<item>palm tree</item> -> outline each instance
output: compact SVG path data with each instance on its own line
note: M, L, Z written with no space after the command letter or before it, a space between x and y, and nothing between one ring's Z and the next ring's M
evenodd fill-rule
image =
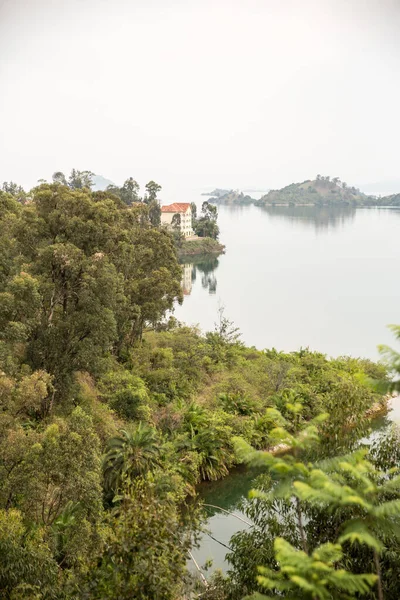
M110 439L108 443L108 448L103 460L103 471L104 481L106 489L114 491L117 490L124 478L133 478L142 475L160 465L161 457L161 452L160 443L155 429L147 425L140 422L139 424L131 428L120 431L120 435Z
M199 466L200 475L202 480L217 480L227 475L233 462L233 448L229 436L223 427L211 427L203 430L196 434L192 441L193 447L199 454L201 459Z
M198 404L191 402L188 406L184 414L184 425L189 434L191 439L202 429L204 428L209 420L210 416L203 407Z

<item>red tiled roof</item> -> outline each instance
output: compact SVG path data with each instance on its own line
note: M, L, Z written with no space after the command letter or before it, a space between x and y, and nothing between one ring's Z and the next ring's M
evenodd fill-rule
M171 213L184 213L191 207L190 203L173 203L173 204L162 206L161 209L162 212Z

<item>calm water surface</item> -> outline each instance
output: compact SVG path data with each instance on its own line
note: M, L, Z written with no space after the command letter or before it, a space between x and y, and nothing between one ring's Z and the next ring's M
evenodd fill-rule
M219 305L223 305L227 316L241 329L243 342L261 348L272 347L289 352L306 346L333 356L345 354L378 358L377 344L392 343L391 333L386 329L387 324L400 322L400 209L354 209L347 207L336 209L309 207L236 207L220 206L219 211L220 239L226 246L226 254L215 259L197 260L197 266L187 262L185 269L186 293L183 305L176 308L175 315L179 320L192 324L199 324L203 330L213 329Z
M224 305L226 315L241 329L243 342L260 348L271 347L288 351L308 346L332 356L347 354L378 359L377 343L393 344L393 339L386 326L390 323L400 323L400 210L386 209L355 209L348 207L337 209L309 207L232 207L220 206L219 210L220 238L227 245L226 254L217 258L199 258L184 266L185 303L174 311L177 318L190 324L198 324L204 330L213 329L219 305ZM208 507L210 535L204 534L200 549L193 552L200 565L211 557L214 566L226 570L228 566L225 560L231 535L247 526L234 517ZM251 488L251 483L257 473L238 468L225 480L202 485L201 492L206 503L214 504L240 516L238 504ZM390 422L400 420L400 401L396 401L389 416L376 420L374 436L385 430Z

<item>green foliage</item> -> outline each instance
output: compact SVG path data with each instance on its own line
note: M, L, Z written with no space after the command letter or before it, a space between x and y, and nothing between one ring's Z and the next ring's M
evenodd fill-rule
M129 487L121 498L121 503L111 516L109 532L96 566L89 573L84 583L81 598L100 599L124 599L139 598L143 600L175 600L181 597L187 577L186 568L187 552L191 545L191 524L180 517L175 505L170 502L161 502L157 495L155 485L148 481L138 480L135 484Z
M53 182L66 186L70 187L72 189L82 189L86 188L90 189L93 184L92 178L94 174L90 171L80 171L73 168L70 175L67 181L65 175L61 172L55 172L52 177Z
M144 198L144 202L148 204L157 200L157 196L159 192L162 188L161 186L152 180L146 184L145 189L146 189L146 193Z
M334 177L317 175L315 180L307 180L301 183L293 183L279 190L271 190L260 199L254 203L259 206L278 205L317 205L319 206L328 205L381 206L395 205L395 201L391 197L385 198L379 198L363 194L359 189L353 186L348 186L345 182L341 182L338 177Z
M183 239L181 245L177 242L178 253L181 258L190 257L190 262L197 257L205 258L203 257L208 255L212 258L225 252L225 246L220 243L216 240L209 237L201 237L197 239Z
M202 209L200 217L194 221L194 230L196 234L200 237L208 237L212 239L217 240L219 235L219 228L217 224L218 212L217 207L206 201L202 205Z
M0 223L6 228L12 222L13 244L3 265L4 282L0 315L2 330L4 360L18 352L22 360L28 363L31 368L46 371L52 375L57 399L65 396L72 384L74 371L84 370L97 374L103 369L105 357L113 350L117 355L139 337L147 323L156 324L177 299L181 299L180 272L172 241L168 234L152 227L146 206L128 210L116 203L111 195L100 198L90 191L86 183L78 184L75 180L84 176L77 172L71 175L76 183L65 186L58 176L54 185L44 184L32 191L32 202L19 211L7 197Z
M337 600L366 594L376 581L376 576L372 574L365 574L355 575L343 569L338 569L337 565L344 556L340 544L327 543L315 549L310 556L292 546L282 538L276 538L274 544L276 561L281 566L278 572L260 566L258 580L261 587L273 593L268 598L279 598L283 595L288 598L298 598L300 593L303 600L331 600L334 596ZM268 597L257 594L250 597L255 600Z
M107 490L112 490L116 492L127 479L131 480L139 475L143 475L149 471L154 470L156 466L160 466L161 456L160 442L156 430L144 424L140 423L136 426L132 427L128 430L121 430L120 436L110 439L108 443L107 450L103 462L103 470L105 485Z
M0 509L0 596L5 599L12 598L29 598L33 599L56 598L58 585L57 578L57 564L53 558L49 547L44 539L44 531L38 528L26 529L21 513L17 510L12 509L7 511Z
M222 589L230 590L229 597L233 599L256 589L268 589L271 597L296 597L300 590L303 598L347 598L370 594L369 587L375 586L380 599L386 591L388 598L396 598L391 577L384 574L383 563L390 574L397 572L400 531L400 474L392 453L397 446L397 437L392 434L386 441L378 440L371 448L369 461L366 449L360 449L350 454L316 461L317 451L312 447L319 442L315 425L326 423L326 417L320 416L312 424L302 428L297 435L292 435L280 425L270 432L270 437L278 443L272 452L256 452L240 438L236 440L236 454L254 466L264 466L268 471L271 480L259 480L251 493L249 502L243 507L246 514L254 523L255 529L237 534L231 541L232 553L227 558L236 569L230 573L230 579L221 583ZM264 562L268 567L259 570L258 587L255 580L256 567ZM324 549L335 549L338 553L332 561ZM303 459L307 456L314 456L314 463ZM274 549L270 542L275 538ZM263 597L259 593L251 597Z
M99 383L99 389L101 390L103 400L123 418L127 420L140 420L146 413L149 401L149 395L144 380L124 370L122 371L111 371L105 374L101 379Z

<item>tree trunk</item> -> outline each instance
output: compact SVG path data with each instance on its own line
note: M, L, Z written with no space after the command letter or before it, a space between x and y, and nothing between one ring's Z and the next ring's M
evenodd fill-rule
M383 590L382 586L381 573L380 563L379 556L376 550L374 550L374 560L376 571L376 573L378 577L377 583L378 595L378 599L380 600L384 600Z

